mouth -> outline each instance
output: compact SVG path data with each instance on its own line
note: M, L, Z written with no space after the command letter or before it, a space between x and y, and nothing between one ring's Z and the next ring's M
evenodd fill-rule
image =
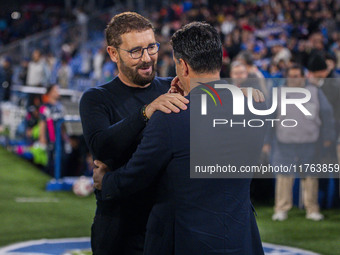
M138 68L138 71L142 73L141 74L149 75L151 74L153 70L152 65L148 66Z

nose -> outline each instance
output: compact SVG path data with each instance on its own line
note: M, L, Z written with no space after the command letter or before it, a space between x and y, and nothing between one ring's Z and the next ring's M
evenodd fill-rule
M141 59L142 61L147 63L151 61L151 58L147 50L148 49L143 49L142 55Z

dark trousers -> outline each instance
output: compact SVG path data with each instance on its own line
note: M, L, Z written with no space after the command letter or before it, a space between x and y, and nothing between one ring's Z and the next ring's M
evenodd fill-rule
M96 215L93 222L91 230L91 244L93 255L142 255L143 251L145 235L144 233L131 233L128 228L124 228L120 221L120 218L116 216Z

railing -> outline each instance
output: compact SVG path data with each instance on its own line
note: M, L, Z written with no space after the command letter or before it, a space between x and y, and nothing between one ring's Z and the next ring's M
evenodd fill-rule
M66 115L64 118L59 120L56 124L56 138L55 149L54 172L54 178L47 183L46 188L47 191L52 191L71 190L72 188L73 183L76 179L78 177L65 177L61 178L61 174L62 150L62 125L67 122L73 123L76 122L80 122L80 116L78 115Z

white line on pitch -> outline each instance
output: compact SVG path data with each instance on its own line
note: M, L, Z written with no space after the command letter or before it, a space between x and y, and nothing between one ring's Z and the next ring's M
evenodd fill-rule
M18 197L14 200L18 203L58 203L59 201L59 199L55 198L47 198L31 197Z

